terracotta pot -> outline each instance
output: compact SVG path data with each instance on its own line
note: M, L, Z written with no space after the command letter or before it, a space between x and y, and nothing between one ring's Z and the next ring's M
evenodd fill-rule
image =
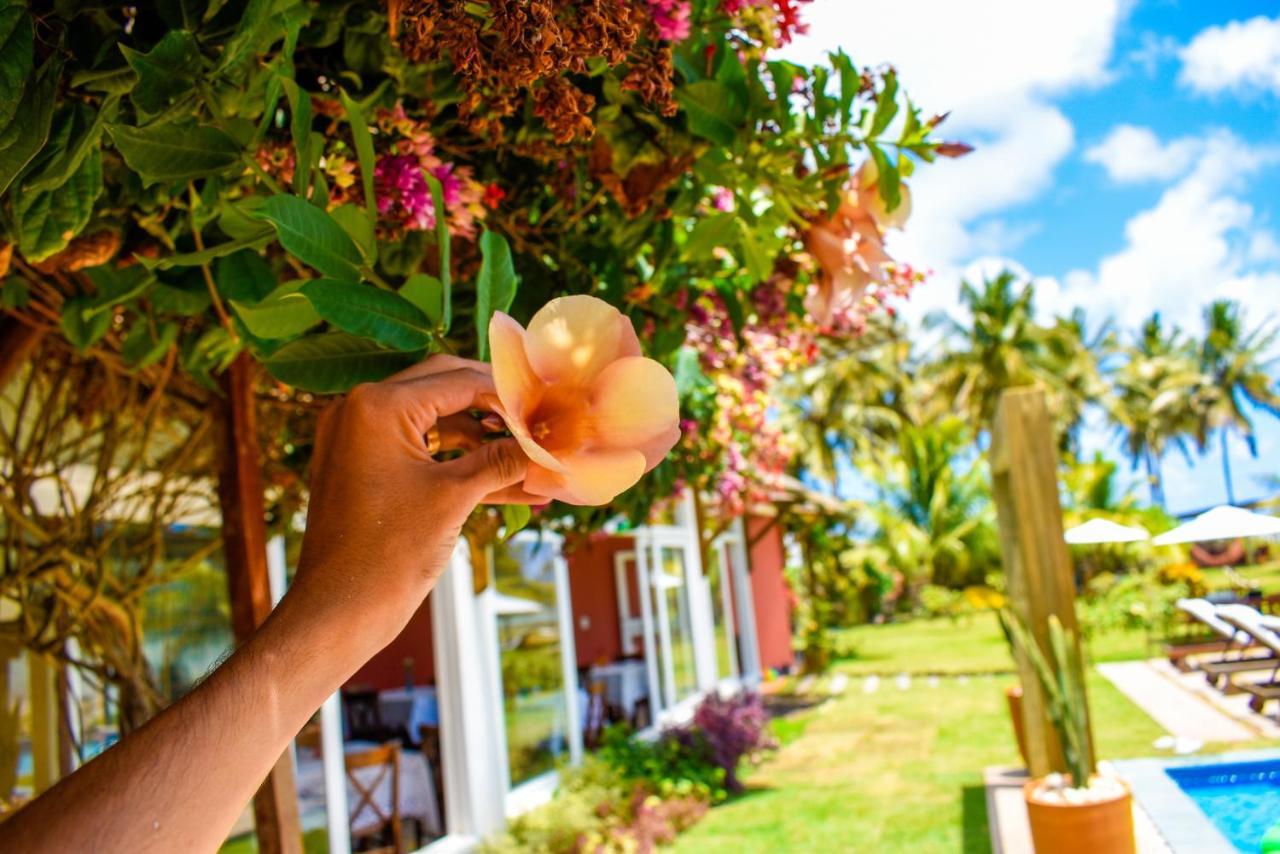
M1038 854L1136 854L1131 795L1126 785L1124 793L1108 800L1076 805L1043 802L1035 797L1035 791L1042 781L1037 779L1024 783L1024 793L1034 850Z
M1018 685L1012 685L1005 688L1005 694L1017 744L1019 753L1025 766L1029 764L1024 721L1022 714L1022 688Z

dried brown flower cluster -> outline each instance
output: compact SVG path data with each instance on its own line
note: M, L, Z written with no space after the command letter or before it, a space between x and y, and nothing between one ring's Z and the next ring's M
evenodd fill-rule
M388 8L393 37L404 55L414 62L450 61L466 94L459 105L461 116L476 134L496 139L501 133L500 120L517 112L531 95L535 114L543 120L559 144L592 137L595 127L590 115L597 101L565 75L587 73L589 60L600 56L610 67L628 64L625 85L668 116L676 111L671 95L673 72L670 47L651 45L645 31L650 22L641 5L618 0L491 0L482 16L463 0L392 0Z

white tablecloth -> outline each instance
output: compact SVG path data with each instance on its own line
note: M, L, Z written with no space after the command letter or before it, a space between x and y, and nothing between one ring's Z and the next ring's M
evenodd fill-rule
M400 757L399 804L402 817L420 820L426 834L433 836L442 836L442 826L429 762L420 752L402 751ZM316 753L307 749L299 749L297 765L297 787L302 813L325 808L325 796L323 762ZM391 805L391 775L387 773L374 792L374 800L384 813L389 813ZM377 817L367 804L350 824L354 831L377 823ZM355 774L367 785L371 785L381 771L378 767L356 769ZM354 809L359 798L350 780L346 776L348 810ZM350 742L345 745L347 754L376 746L368 742Z
M414 744L419 744L421 739L419 727L423 725L432 726L439 726L438 703L434 686L414 686L412 693L402 687L380 691L378 695L379 711L383 725L393 728L403 727Z
M605 698L609 704L620 708L629 718L633 716L637 702L648 696L647 674L644 662L637 660L623 660L604 665L593 666L590 671L590 675L593 680L603 681L605 685Z

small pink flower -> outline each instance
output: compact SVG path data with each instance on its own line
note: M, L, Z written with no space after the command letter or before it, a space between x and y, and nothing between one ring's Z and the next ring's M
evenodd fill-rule
M724 212L731 212L734 208L734 197L733 193L730 189L723 187L718 187L713 190L711 195L713 207L717 210Z
M691 7L688 0L648 0L649 9L660 38L674 42L683 41L691 33Z

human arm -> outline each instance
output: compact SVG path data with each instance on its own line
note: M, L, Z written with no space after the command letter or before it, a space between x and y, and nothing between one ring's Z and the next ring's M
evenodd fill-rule
M0 851L214 851L281 753L318 706L364 662L398 634L445 569L465 519L480 501L541 501L519 489L527 462L511 439L480 444L464 410L483 407L494 389L486 365L438 355L382 383L360 387L323 415L314 455L307 529L295 583L265 625L202 684L137 731L0 824ZM427 436L435 427L443 445L473 449L449 463L433 460Z

